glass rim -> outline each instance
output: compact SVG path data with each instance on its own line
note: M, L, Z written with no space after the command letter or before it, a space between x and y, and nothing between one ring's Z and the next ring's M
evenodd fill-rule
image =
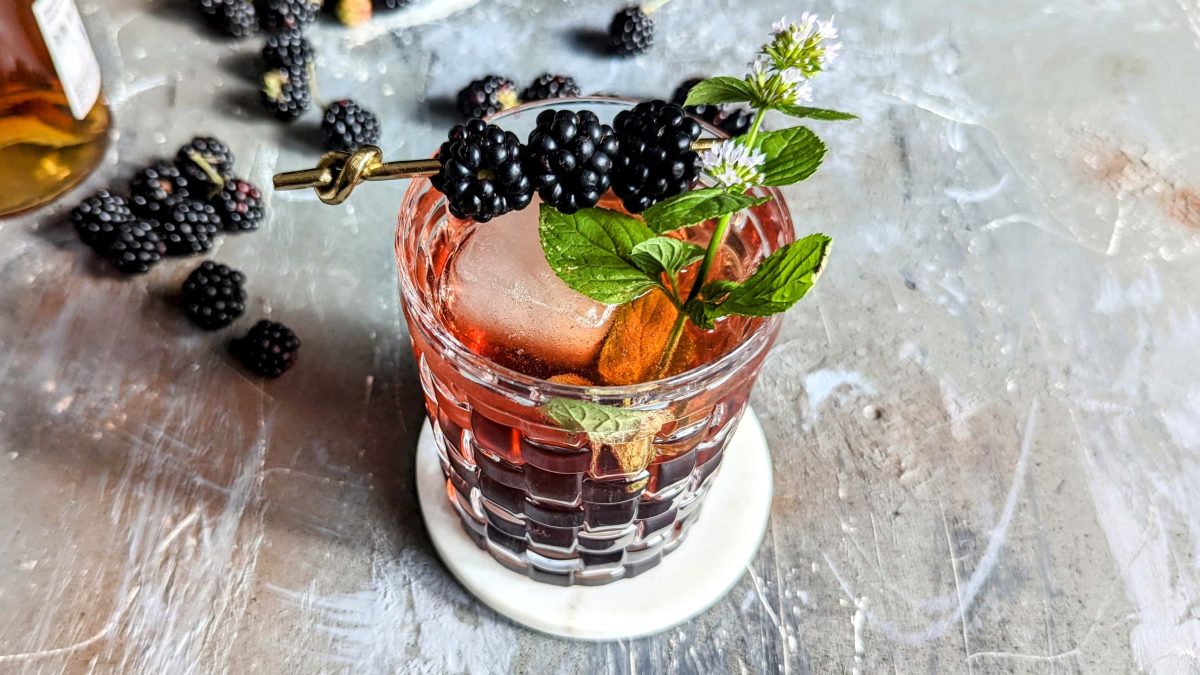
M780 325L781 315L765 316L749 335L733 348L719 357L696 367L668 377L630 385L580 385L560 383L529 375L497 363L472 351L436 318L432 305L415 286L410 270L402 268L399 274L402 298L408 311L416 314L433 340L458 367L469 366L490 386L504 384L554 397L593 400L626 400L648 394L686 389L718 379L721 373L732 372L752 359L769 344L770 338ZM584 96L526 103L485 118L488 123L495 123L517 113L560 107L574 107L581 103L599 103L605 105L636 105L640 100L611 96ZM429 177L413 178L401 199L397 238L398 243L404 241L405 213L416 213L417 200L432 187ZM776 207L794 229L790 212L781 192L776 187L758 187L749 192L771 197L770 204ZM697 119L708 137L729 138L728 133ZM403 263L408 264L407 247L397 245L398 252L403 251Z

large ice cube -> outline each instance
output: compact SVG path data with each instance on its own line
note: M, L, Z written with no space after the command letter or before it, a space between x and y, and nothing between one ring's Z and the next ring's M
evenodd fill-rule
M472 333L483 330L488 342L520 350L549 363L567 368L581 368L593 362L613 319L614 307L599 303L571 289L560 280L545 261L538 235L538 199L529 207L478 225L456 254L442 289L444 305L459 327L469 326Z

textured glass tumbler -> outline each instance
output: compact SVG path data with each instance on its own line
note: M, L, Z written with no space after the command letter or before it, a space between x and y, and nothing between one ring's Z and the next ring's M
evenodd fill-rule
M411 183L400 208L396 250L403 304L441 465L446 478L446 492L468 535L502 565L538 581L561 585L599 585L643 573L676 548L698 516L703 499L722 461L723 452L744 410L759 368L779 330L779 317L755 321L745 339L716 360L663 380L630 386L588 387L560 384L524 375L471 352L438 320L435 294L454 244L476 226L449 219L444 198L425 178ZM541 407L553 399L579 400L648 412L655 421L640 436L613 443L591 442L586 434L553 424ZM767 190L774 198L731 227L727 247L748 268L795 237L792 224L779 192ZM525 138L544 109L593 110L605 123L630 103L613 99L591 98L526 105L500 114L490 121Z

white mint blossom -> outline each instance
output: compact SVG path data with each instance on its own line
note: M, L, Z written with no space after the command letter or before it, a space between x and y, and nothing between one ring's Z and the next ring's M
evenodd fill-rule
M769 54L779 68L800 66L810 77L835 60L842 47L841 43L833 41L840 37L832 18L823 21L813 14L805 11L798 22L791 22L785 17L775 22L772 28L772 42L764 46L764 53Z
M761 168L765 160L765 155L759 151L751 150L740 144L730 141L714 146L700 156L702 169L717 182L728 188L749 188L757 185L764 179Z
M780 79L784 86L780 96L781 100L786 103L808 102L812 100L812 83L805 76L802 70L798 68L790 68L780 72Z

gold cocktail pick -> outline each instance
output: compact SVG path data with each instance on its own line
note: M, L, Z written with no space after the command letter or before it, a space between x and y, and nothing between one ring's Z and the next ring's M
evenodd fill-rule
M352 152L330 152L323 154L315 168L281 173L273 175L273 186L275 190L292 190L313 188L322 202L333 205L344 202L356 186L365 181L398 180L434 176L440 169L440 163L435 159L407 160L384 162L381 149L372 145L365 145ZM724 139L707 138L695 141L691 147L699 153L719 144Z

